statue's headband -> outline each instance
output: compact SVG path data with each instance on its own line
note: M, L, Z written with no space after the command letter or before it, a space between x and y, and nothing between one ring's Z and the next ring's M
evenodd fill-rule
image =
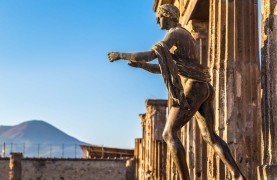
M160 6L159 7L157 13L158 14L163 16L166 17L173 19L176 19L178 21L180 16L180 12L178 8L175 6L171 4L164 4Z

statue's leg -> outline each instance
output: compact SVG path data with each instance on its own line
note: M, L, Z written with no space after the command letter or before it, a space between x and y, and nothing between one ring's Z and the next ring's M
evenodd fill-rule
M167 144L167 146L172 156L174 163L176 166L181 179L182 180L189 180L189 173L188 168L186 162L186 155L185 150L177 134L180 129L188 122L197 111L203 102L207 99L208 95L208 91L206 83L189 81L185 84L184 93L188 102L190 106L190 110L182 107L182 101L180 107L171 107L166 125L163 134L163 138Z
M211 145L216 153L221 159L228 168L234 172L234 175L236 179L245 179L245 178L238 167L229 149L227 144L214 132L214 114L212 102L212 98L210 97L201 105L197 114L197 121L199 125L203 139L210 145Z
M183 118L183 114L181 109L178 107L172 107L170 110L168 118L163 134L163 138L165 141L173 159L173 161L176 166L181 179L182 180L189 180L189 173L188 168L186 162L186 155L185 150L177 134L181 127L182 127L188 122L190 118Z

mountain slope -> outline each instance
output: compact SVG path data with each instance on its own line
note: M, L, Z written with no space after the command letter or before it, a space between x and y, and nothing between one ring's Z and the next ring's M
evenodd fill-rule
M69 157L67 158L76 157L82 157L82 152L78 145L83 144L87 144L65 133L53 126L43 121L39 120L32 120L13 126L0 126L0 145L5 143L5 155L3 155L3 148L2 151L2 156L6 156L10 152L23 152L25 157Z
M85 142L82 142L75 138L66 134L55 127L43 121L37 120L34 120L30 121L24 122L18 125L12 126L0 126L0 140L5 142L16 143L29 143L27 142L36 143L44 143L63 144L68 144L66 143L75 144L82 144Z

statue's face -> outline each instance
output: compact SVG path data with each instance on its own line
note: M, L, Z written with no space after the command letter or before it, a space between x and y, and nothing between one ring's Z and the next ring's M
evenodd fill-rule
M171 22L170 24L171 19L163 16L159 14L157 14L156 18L158 25L159 23L160 29L170 30L168 29L172 28L170 26Z

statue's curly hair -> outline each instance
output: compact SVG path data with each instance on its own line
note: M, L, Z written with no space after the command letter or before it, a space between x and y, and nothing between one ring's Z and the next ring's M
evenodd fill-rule
M179 9L175 6L171 4L164 4L160 6L159 7L157 13L158 14L168 18L170 18L175 21L177 22L179 21L180 13Z

